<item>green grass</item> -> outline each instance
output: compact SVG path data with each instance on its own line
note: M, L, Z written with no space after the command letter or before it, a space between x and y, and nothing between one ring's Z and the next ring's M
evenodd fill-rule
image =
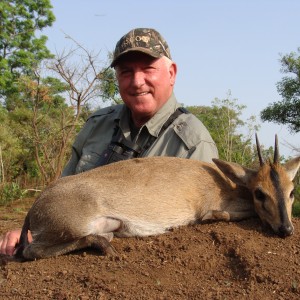
M293 203L292 215L295 217L300 217L300 200L295 200L294 205Z

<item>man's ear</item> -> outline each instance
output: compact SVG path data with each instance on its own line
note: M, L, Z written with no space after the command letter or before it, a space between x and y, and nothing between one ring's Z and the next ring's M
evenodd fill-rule
M174 86L176 79L177 70L177 66L176 63L172 62L172 63L169 68L170 78L171 87L172 86Z

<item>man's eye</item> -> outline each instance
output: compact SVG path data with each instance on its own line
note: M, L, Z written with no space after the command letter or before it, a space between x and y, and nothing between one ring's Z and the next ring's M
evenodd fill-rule
M156 68L152 66L148 66L143 69L147 70L155 70Z
M120 73L120 75L126 75L130 74L130 70L121 70Z

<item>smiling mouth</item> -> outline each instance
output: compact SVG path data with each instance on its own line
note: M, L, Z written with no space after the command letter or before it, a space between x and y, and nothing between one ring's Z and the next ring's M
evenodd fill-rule
M134 93L131 95L136 96L143 96L149 94L149 92L142 92L140 93Z

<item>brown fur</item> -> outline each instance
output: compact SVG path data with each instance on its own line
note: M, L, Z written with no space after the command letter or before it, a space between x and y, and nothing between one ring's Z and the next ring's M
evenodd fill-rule
M97 247L108 253L115 253L109 242L114 235L119 237L134 236L144 236L164 233L169 228L206 220L212 220L235 221L247 218L258 213L263 222L268 223L277 234L284 236L292 234L291 211L292 202L289 196L293 187L292 181L299 167L300 157L287 164L290 170L286 171L285 167L278 166L278 172L283 183L285 199L284 207L279 208L287 211L288 219L282 222L273 187L268 180L270 165L266 164L257 171L244 168L236 164L230 163L215 159L216 165L193 160L167 157L153 157L124 161L97 168L87 172L72 176L61 178L44 190L30 209L23 227L18 255L28 259L41 258L63 254L78 249L90 246ZM252 196L258 187L267 194L266 201L263 205ZM27 243L28 230L32 232L33 240L32 244Z

